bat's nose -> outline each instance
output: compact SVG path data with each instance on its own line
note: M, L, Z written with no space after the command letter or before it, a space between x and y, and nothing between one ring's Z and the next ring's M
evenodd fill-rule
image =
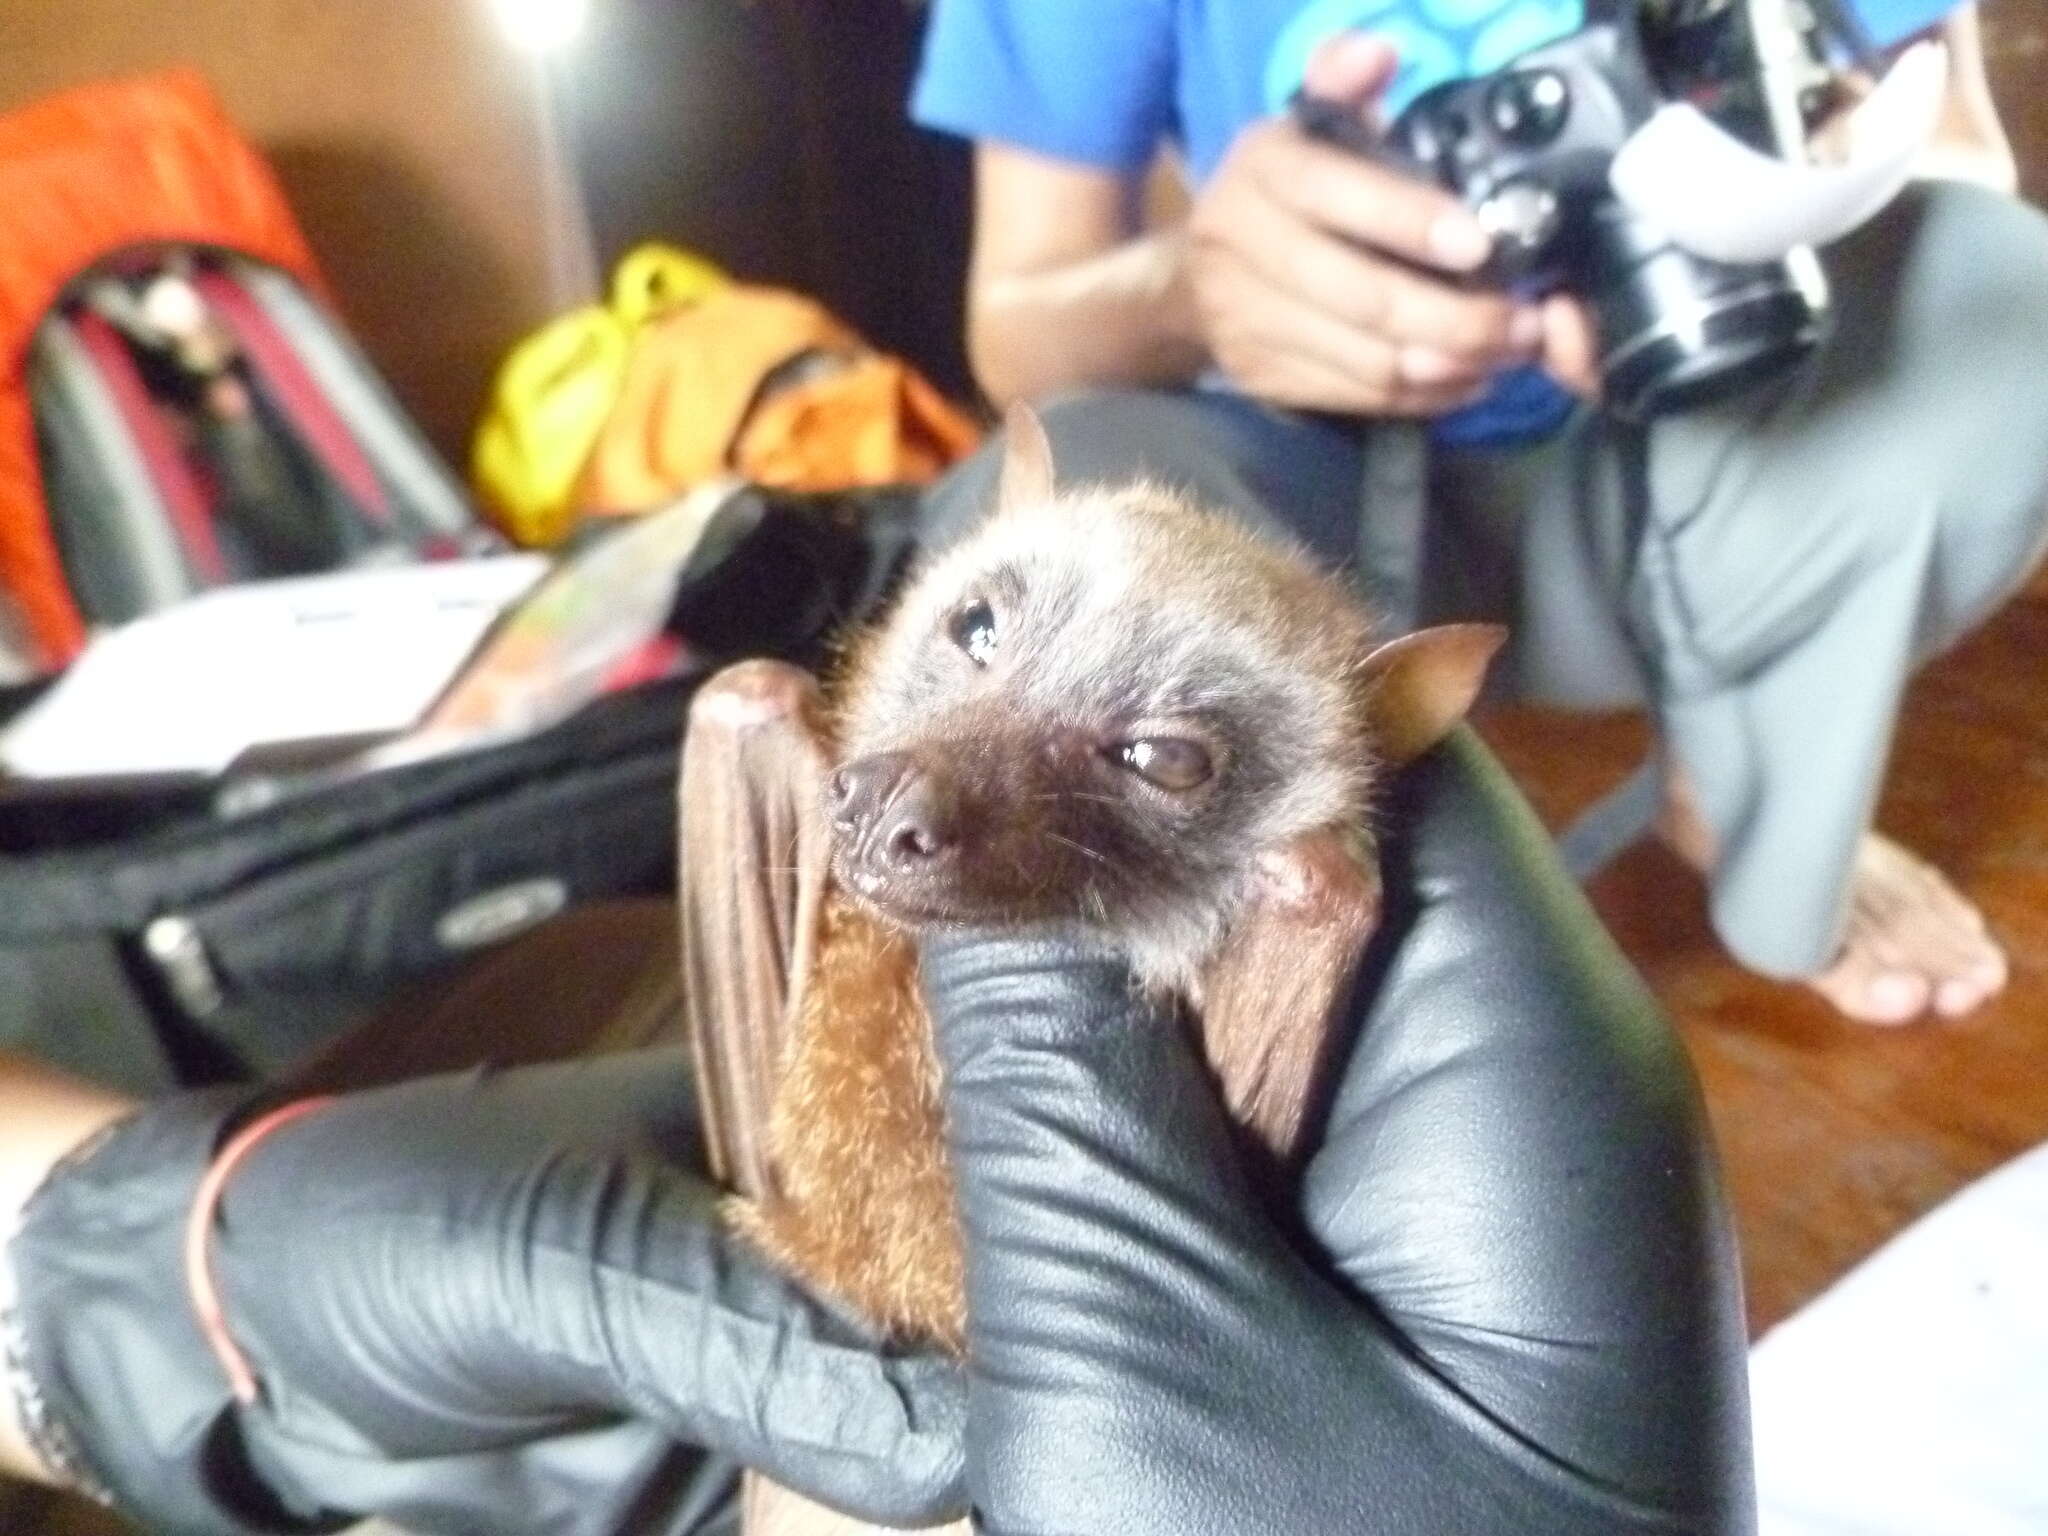
M834 824L841 831L851 833L859 831L894 797L900 784L915 771L915 764L906 752L883 752L860 758L838 769L829 779L829 794Z
M862 861L880 874L925 873L957 849L959 841L958 801L945 784L904 752L874 754L847 765L834 774L829 784L835 828L848 839Z

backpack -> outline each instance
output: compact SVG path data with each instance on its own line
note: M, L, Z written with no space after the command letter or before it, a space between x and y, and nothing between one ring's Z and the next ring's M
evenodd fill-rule
M690 679L674 678L605 697L557 729L498 747L268 797L198 788L142 796L83 793L67 802L0 800L0 1048L17 1048L134 1093L191 1082L275 1078L421 981L440 974L574 906L608 898L667 894L675 877L675 777Z
M321 276L267 164L236 131L199 75L178 71L77 87L0 116L0 199L11 212L0 242L0 663L0 676L59 669L77 655L93 623L116 623L220 582L387 560L482 552L498 545L325 308Z
M290 275L226 252L176 245L130 252L96 265L67 286L31 341L27 374L45 513L71 603L87 627L123 623L220 584L385 563L485 553L499 546L345 334Z
M702 664L689 675L662 677L605 694L559 725L522 740L340 780L203 784L136 795L83 786L68 799L21 798L0 781L0 1048L18 1047L134 1093L223 1078L276 1078L421 985L570 908L603 900L672 893L676 866L675 799L685 712L697 680L723 659L771 654L817 668L846 623L876 609L913 551L921 503L914 487L892 487L817 495L741 490L744 533L704 575L680 584L670 622Z
M0 396L0 724L78 654L93 627L119 624L223 583L367 564L478 554L503 549L326 307L320 276L265 164L231 127L198 77L176 73L84 87L0 117L0 191L11 212L0 238ZM279 1073L410 986L574 904L665 891L673 884L675 775L688 677L664 677L605 696L562 727L459 756L353 775L122 786L0 782L0 1047L21 1048L132 1091Z

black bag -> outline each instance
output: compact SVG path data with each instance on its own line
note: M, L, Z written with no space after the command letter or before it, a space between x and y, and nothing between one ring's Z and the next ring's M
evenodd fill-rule
M673 890L675 854L675 784L689 680L675 678L605 697L556 729L516 743L300 791L265 806L221 807L200 796L0 801L0 1047L16 1047L132 1092L229 1077L274 1077L417 981L441 972L577 903Z
M676 859L676 784L688 696L720 659L769 654L818 668L835 634L879 604L916 545L920 497L907 486L818 495L748 490L750 528L714 567L681 587L670 622L705 670L604 696L558 727L528 739L420 765L365 774L252 807L246 783L166 795L109 794L65 800L0 792L0 1048L17 1047L105 1083L139 1092L220 1078L274 1078L411 987L568 908L600 899L672 893Z

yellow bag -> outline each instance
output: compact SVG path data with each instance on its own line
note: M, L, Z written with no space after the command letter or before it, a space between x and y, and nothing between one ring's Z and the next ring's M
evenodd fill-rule
M728 284L725 273L704 258L663 244L645 244L628 253L617 266L607 303L588 305L552 320L514 347L496 375L472 449L471 478L484 508L515 541L531 548L559 543L573 528L579 477L620 395L634 338L649 321L702 300Z
M633 515L651 510L707 479L726 474L782 489L816 491L929 480L976 448L981 430L902 360L876 352L815 300L786 290L731 282L695 305L668 313L635 335L617 402L589 454L575 499L592 515Z

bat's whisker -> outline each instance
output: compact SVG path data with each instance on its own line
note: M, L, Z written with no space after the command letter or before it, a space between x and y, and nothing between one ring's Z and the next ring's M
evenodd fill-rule
M1061 844L1104 866L1109 866L1111 862L1106 856L1074 840L1048 830L1045 835L1053 841Z

